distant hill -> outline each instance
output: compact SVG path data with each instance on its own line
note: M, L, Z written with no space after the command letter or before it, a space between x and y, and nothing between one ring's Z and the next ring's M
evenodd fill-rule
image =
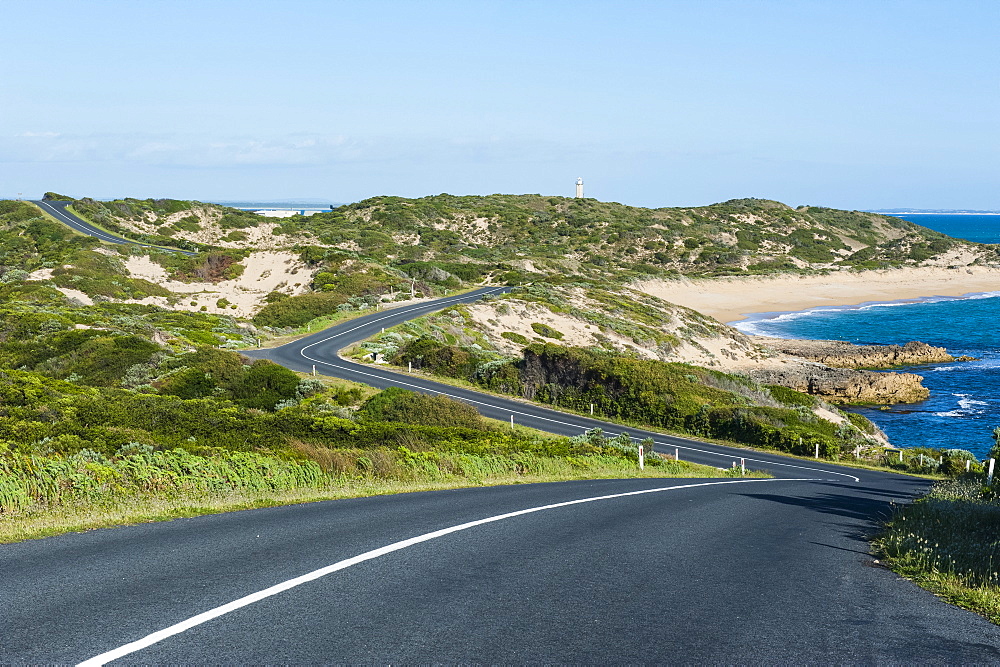
M293 218L281 223L275 232L292 235L310 234L321 244L346 248L398 262L421 261L508 262L534 272L625 278L637 274L729 275L794 270L827 270L841 268L873 268L939 261L963 263L948 257L962 248L979 257L974 246L904 220L872 213L810 206L795 209L776 201L757 199L737 199L702 207L648 209L595 200L524 195L454 196L444 194L418 199L376 197L307 218Z
M849 211L813 206L794 208L773 200L746 198L698 207L648 209L592 199L519 195L456 196L444 194L415 199L389 196L375 197L311 215L274 219L216 204L171 200L77 200L73 208L101 225L154 244L211 246L238 249L276 249L309 246L339 250L392 268L432 263L448 275L514 272L513 281L546 277L627 280L642 276L694 275L699 276L760 274L787 271L821 271L929 264L952 265L1000 261L995 250L945 235L901 219L872 212Z

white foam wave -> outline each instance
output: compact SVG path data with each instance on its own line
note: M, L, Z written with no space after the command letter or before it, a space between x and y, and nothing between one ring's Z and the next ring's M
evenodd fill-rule
M983 401L975 400L967 398L963 398L958 401L960 407L967 410L972 408L974 406L984 406L988 404Z
M841 312L843 308L835 308L826 307L810 309L804 311L788 312L767 316L771 314L759 314L755 317L730 324L735 328L748 335L773 335L773 333L762 329L759 325L785 322L826 313ZM781 336L788 338L787 334Z
M988 406L987 402L970 398L970 394L953 393L952 396L958 397L958 408L947 411L932 413L936 416L941 417L964 417L986 413L985 409L977 409L977 406Z
M783 312L772 316L768 313L759 314L755 317L732 324L737 329L751 335L768 335L768 332L760 330L756 325L764 323L778 323L828 313L833 313L856 310L867 310L877 308L912 306L924 304L963 300L976 300L1000 297L1000 291L987 291L989 292L970 293L959 296L930 296L913 299L906 299L882 302L870 302L854 305L817 307L801 311L789 312Z

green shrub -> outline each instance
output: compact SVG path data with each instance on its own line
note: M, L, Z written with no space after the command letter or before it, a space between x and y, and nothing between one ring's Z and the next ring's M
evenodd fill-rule
M510 340L518 344L523 345L528 345L530 342L526 337L516 332L505 331L501 333L501 337L505 339Z
M302 326L314 319L325 315L329 315L337 311L337 307L347 302L346 297L335 293L313 293L294 296L280 295L272 291L267 300L268 302L253 318L254 323L262 326L279 327L295 327Z
M774 399L785 405L792 406L803 406L809 408L815 407L817 401L813 396L779 385L766 385L765 387L770 393Z
M558 340L561 340L564 336L562 333L548 325L541 323L531 323L531 329L541 336Z
M400 422L428 426L442 426L480 429L484 428L484 421L475 408L468 404L440 395L435 396L394 388L389 388L367 400L359 411L359 416L376 421Z

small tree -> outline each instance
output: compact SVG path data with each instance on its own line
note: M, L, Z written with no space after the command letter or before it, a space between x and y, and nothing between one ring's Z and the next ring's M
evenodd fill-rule
M994 441L994 444L990 451L989 456L991 458L997 459L1000 458L1000 426L993 428L991 437Z

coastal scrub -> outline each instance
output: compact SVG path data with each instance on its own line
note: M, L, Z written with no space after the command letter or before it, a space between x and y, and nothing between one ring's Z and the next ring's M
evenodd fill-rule
M981 475L970 475L935 484L927 495L910 505L900 508L886 526L885 531L874 542L876 552L892 570L952 603L980 614L1000 625L1000 494L996 488L984 485Z

